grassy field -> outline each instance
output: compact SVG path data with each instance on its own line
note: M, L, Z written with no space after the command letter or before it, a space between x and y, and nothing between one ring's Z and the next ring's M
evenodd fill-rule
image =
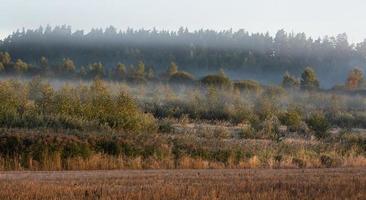
M85 171L35 172L0 172L0 199L108 199L233 199L363 199L366 195L366 168L338 168L336 169L287 169L219 170L143 170Z

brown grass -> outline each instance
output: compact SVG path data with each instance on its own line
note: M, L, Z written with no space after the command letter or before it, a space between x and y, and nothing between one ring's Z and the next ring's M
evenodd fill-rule
M126 199L130 200L139 199L232 199L363 199L366 195L366 168L341 168L339 169L314 169L246 170L156 170L98 171L88 171L82 172L78 171L60 172L0 172L0 199L8 200L19 199Z
M256 155L250 158L236 162L231 158L226 162L212 161L199 158L193 158L188 156L184 156L176 160L173 158L168 157L164 159L157 159L153 157L146 158L138 157L132 157L114 156L103 154L95 154L86 159L80 157L70 158L62 161L60 155L55 155L48 157L41 163L32 159L31 156L26 162L26 168L22 165L20 160L15 158L11 159L7 159L0 157L0 171L10 171L14 170L19 171L29 170L34 171L50 171L73 170L102 170L135 169L256 169L260 168L273 169L315 168L340 167L366 167L366 158L363 156L351 156L337 157L335 165L327 166L322 164L320 159L317 155L312 157L301 151L297 155L293 156L283 156L281 161L275 160L273 157L269 158L264 157L260 158Z

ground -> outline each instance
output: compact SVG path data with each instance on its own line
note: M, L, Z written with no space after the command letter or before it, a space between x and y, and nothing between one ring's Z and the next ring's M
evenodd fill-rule
M229 169L219 170L123 170L101 171L74 171L40 172L25 171L21 172L0 172L0 199L96 199L197 199L324 199L364 199L366 195L366 168L339 168L337 169L259 169L233 170Z

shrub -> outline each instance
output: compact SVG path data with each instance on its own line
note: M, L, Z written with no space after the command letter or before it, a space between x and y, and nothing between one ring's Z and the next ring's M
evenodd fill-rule
M213 130L213 134L215 138L220 139L227 139L231 137L231 135L229 131L223 127L219 127L221 128L216 128Z
M171 122L167 120L163 120L159 122L159 128L158 130L163 133L170 133L174 131L174 127L172 126L172 122Z
M357 124L357 120L356 119L352 114L353 113L341 112L334 112L336 113L332 113L332 115L327 115L328 118L331 123L336 125L340 127L346 128L350 128L359 127L359 124Z
M280 114L280 119L281 123L287 126L292 131L296 131L300 128L302 120L301 116L299 112L295 110L289 110L281 115Z
M194 82L194 76L191 74L187 72L177 72L173 74L170 77L169 82L175 84L193 84Z
M73 142L67 144L63 147L62 156L64 158L65 158L81 157L85 159L87 158L91 155L91 151L88 145L84 143L77 143Z
M260 120L264 120L269 117L276 116L279 111L278 107L277 106L274 101L269 98L265 97L261 97L260 99L259 97L255 103L254 108L255 113L259 116Z
M304 71L301 76L301 89L306 90L315 90L319 89L319 82L316 75L315 71L312 68L308 67L304 70Z
M245 128L241 129L238 133L239 138L242 139L256 139L257 135L256 137L256 133L254 129L250 127Z
M271 139L275 141L279 141L280 137L280 133L279 129L280 123L277 117L276 116L272 116L272 117L267 118L261 123L259 133L262 137L267 139Z
M286 95L286 89L285 91L282 87L276 86L268 86L263 93L263 96L270 98L280 97Z
M24 84L8 81L0 82L0 118L0 126L5 127L13 127L34 128L41 127L84 130L91 128L103 129L107 127L120 131L142 132L147 131L151 132L156 130L155 121L151 115L141 112L136 103L130 96L123 92L118 95L113 95L101 80L97 80L89 87L72 87L65 85L60 90L53 92L49 85L41 83L39 79L34 79L28 84Z
M283 77L282 83L282 87L288 89L298 89L300 85L300 81L296 78L292 76L287 72L286 72Z
M262 90L262 88L258 81L250 80L242 80L244 81L235 82L234 85L234 89L236 89L242 92L253 92L257 94L259 94Z
M319 139L323 139L328 137L329 135L328 129L330 128L330 125L328 121L325 117L324 114L318 113L314 113L316 114L311 115L309 119L307 121L308 126L314 131L315 136Z
M231 82L229 78L224 76L218 75L208 75L201 79L200 83L206 86L212 86L217 87L226 88L231 86Z

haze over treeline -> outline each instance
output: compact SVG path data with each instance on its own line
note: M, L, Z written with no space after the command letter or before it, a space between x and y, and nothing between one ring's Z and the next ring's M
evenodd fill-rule
M101 62L108 68L115 67L119 62L128 65L135 65L140 61L160 72L166 70L171 62L176 62L180 69L191 72L198 76L209 73L216 72L222 67L232 79L255 79L265 82L279 82L286 71L298 76L307 66L311 66L317 72L323 86L328 87L337 83L344 82L350 69L357 67L365 71L366 63L366 41L356 44L350 44L346 34L340 34L334 37L314 38L307 37L305 33L289 33L280 29L274 37L267 33L250 33L244 30L235 31L229 30L222 31L202 30L192 32L185 28L181 28L176 31L144 30L145 29L136 30L130 29L121 31L112 26L105 29L93 29L87 33L81 30L73 31L71 27L66 25L53 27L48 26L33 30L24 30L15 32L0 42L0 51L9 52L13 58L19 58L35 66L39 65L41 57L46 57L50 64L61 63L64 58L69 58L73 60L78 68L96 62Z

